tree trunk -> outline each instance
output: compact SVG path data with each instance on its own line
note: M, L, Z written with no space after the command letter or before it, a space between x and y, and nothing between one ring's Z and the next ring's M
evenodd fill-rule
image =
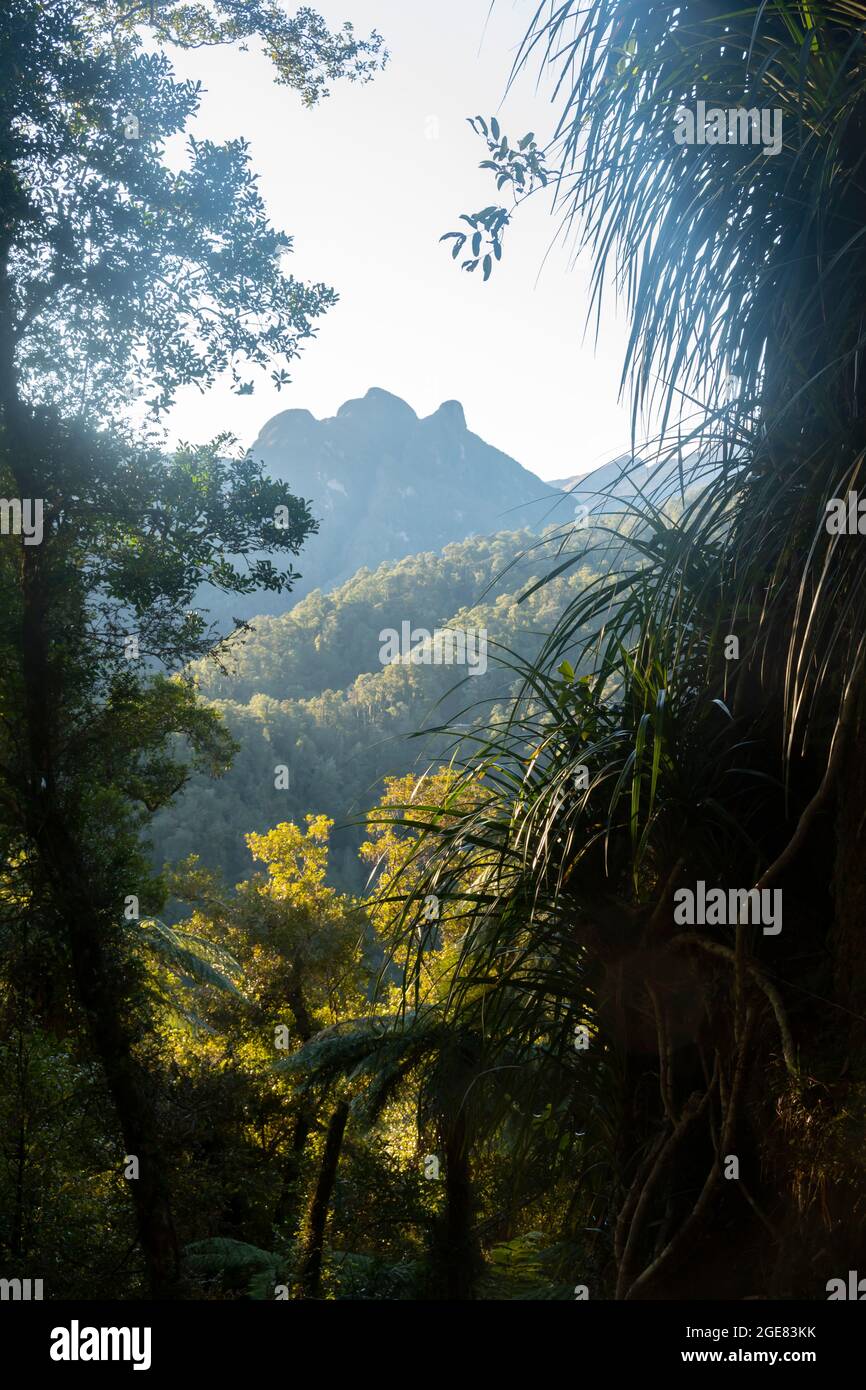
M298 1186L304 1151L313 1125L314 1113L305 1107L298 1112L293 1130L291 1149L282 1166L281 1186L273 1217L274 1224L278 1226L294 1226L297 1220L299 1207Z
M469 1160L469 1146L465 1116L461 1113L447 1131L444 1144L446 1165L445 1181L446 1203L444 1242L442 1252L445 1292L448 1301L467 1301L473 1298L479 1259L478 1243L473 1228L474 1207Z
M348 1102L342 1101L337 1104L329 1123L321 1166L310 1214L308 1237L300 1275L303 1298L317 1298L320 1290L323 1248L327 1217L335 1183L349 1107Z
M178 1247L170 1207L170 1192L153 1093L154 1083L145 1067L134 1055L136 1036L131 986L120 946L112 951L109 940L116 929L95 909L79 886L84 880L64 827L49 817L39 836L40 849L60 885L67 884L63 908L72 967L79 1001L85 1014L90 1042L102 1065L121 1130L126 1155L138 1157L139 1177L128 1180L152 1298L161 1299L177 1296L179 1271Z
M299 1200L298 1185L305 1148L316 1118L316 1110L302 1101L296 1116L292 1137L291 1150L282 1167L281 1186L274 1212L273 1222L278 1226L295 1225L299 1216ZM292 1011L301 1044L306 1044L314 1033L313 1019L306 1002L300 981L296 976L286 991L286 998Z

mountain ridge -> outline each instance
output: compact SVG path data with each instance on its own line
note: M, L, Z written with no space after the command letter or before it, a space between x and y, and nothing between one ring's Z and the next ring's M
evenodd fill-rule
M272 478L286 482L294 494L307 500L320 531L308 538L295 565L302 576L290 595L257 594L248 600L201 599L213 619L284 613L313 589L331 590L361 569L428 551L438 552L446 545L472 537L525 528L538 532L549 522L552 506L563 494L468 429L462 403L447 399L431 415L420 417L407 402L380 387L371 387L363 396L345 401L333 416L318 420L307 408L291 408L272 417L264 424L250 450Z

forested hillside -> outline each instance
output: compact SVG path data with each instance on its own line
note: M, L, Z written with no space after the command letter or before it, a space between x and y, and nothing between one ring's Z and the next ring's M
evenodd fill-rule
M198 775L154 825L154 851L157 862L181 860L193 852L232 882L249 872L250 861L243 835L315 811L335 820L330 863L332 882L345 890L360 891L365 875L356 855L362 831L343 827L360 818L381 796L381 780L450 757L454 734L414 736L449 721L484 727L516 682L506 663L510 653L531 659L568 601L597 572L606 539L600 530L550 527L544 544L529 531L513 531L448 545L440 554L426 553L360 572L328 595L316 590L281 617L259 617L220 653L220 665L205 659L192 665L201 695L214 702L240 747L231 768L220 781ZM488 633L487 673L469 677L459 665L382 664L380 632L408 620L414 628L474 627ZM573 555L576 549L589 550L586 561L523 600L522 595L564 554ZM289 767L289 788L275 788L275 767Z

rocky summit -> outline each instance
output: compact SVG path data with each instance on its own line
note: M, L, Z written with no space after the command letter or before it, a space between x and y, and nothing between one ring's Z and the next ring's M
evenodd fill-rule
M374 387L361 398L344 402L334 417L320 420L302 408L276 414L264 427L250 450L271 476L286 482L294 494L307 500L320 526L293 564L303 575L290 596L260 593L246 601L236 597L224 602L211 592L205 604L216 617L224 607L236 616L282 612L314 588L330 589L365 567L372 568L418 552L437 551L452 541L526 527L539 530L561 515L551 510L562 494L468 429L461 403L447 400L432 415L421 418L403 399Z

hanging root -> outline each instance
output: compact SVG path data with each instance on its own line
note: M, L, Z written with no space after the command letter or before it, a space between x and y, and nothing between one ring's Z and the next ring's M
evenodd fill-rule
M628 1297L629 1283L638 1241L648 1210L653 1191L661 1176L690 1127L706 1110L716 1086L719 1070L717 1057L716 1064L710 1084L703 1096L698 1092L694 1092L686 1104L678 1122L659 1147L657 1143L653 1151L655 1159L638 1198L632 1203L634 1211L620 1261L616 1297L620 1299Z
M799 1068L796 1058L794 1043L784 1006L779 992L753 961L746 961L745 966L746 972L767 997L773 1010L779 1030L785 1064L789 1074L795 1080L799 1079ZM671 944L696 946L725 960L736 968L737 964L737 954L728 947L693 933L682 933L671 938Z
M690 1214L661 1252L625 1290L621 1295L627 1302L656 1277L663 1267L675 1261L694 1237L707 1213L721 1175L721 1156L730 1149L733 1139L738 1104L742 1091L745 1075L749 1041L754 1015L750 1009L746 1015L738 1047L735 1071L724 1116L720 1147L700 1194ZM712 1090L708 1090L697 1112L702 1112ZM713 1082L721 1071L717 1054Z
M656 1021L659 1064L659 1084L661 1097L666 1116L673 1124L676 1120L673 1097L672 1074L673 1069L672 1052L664 1015L657 993L651 983L647 980L646 987L652 1003Z
M614 1251L618 1269L621 1265L634 1210L648 1175L671 1132L670 1126L666 1125L658 1134L648 1153L638 1168L618 1216L614 1236Z

